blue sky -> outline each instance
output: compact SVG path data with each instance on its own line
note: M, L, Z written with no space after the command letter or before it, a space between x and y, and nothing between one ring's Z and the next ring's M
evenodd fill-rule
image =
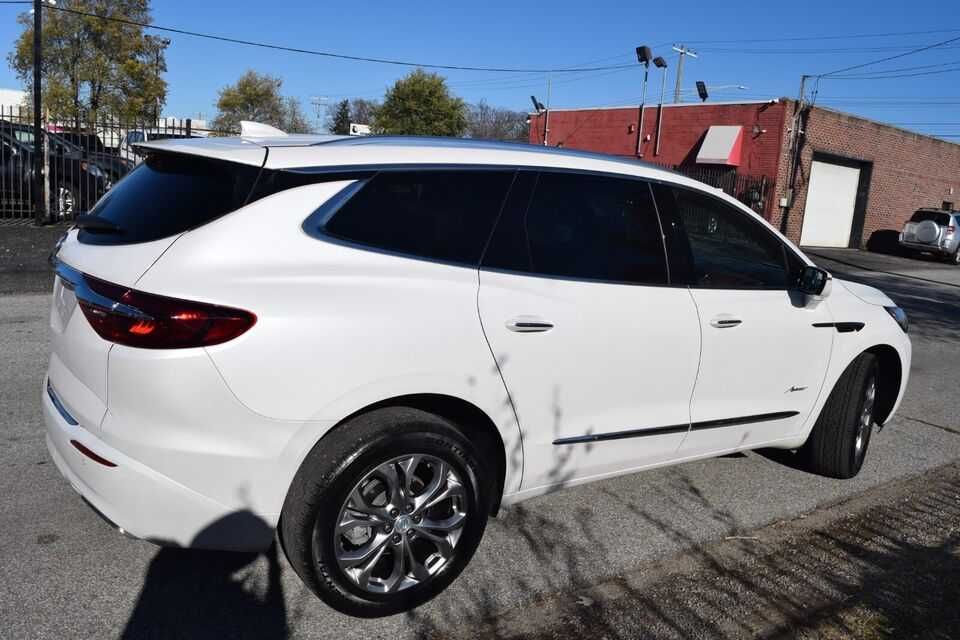
M700 54L686 63L683 88L692 92L697 79L713 86L744 85L750 89L717 90L710 99L747 99L797 95L800 74L823 73L960 36L960 2L915 0L907 5L889 0L791 3L685 2L655 3L559 0L549 3L509 2L325 2L294 0L276 2L154 0L153 9L155 24L293 46L348 54L447 64L523 68L597 66L635 63L634 47L645 43L669 59L668 96L673 85L676 63L669 44L684 41ZM390 84L409 70L401 67L341 61L204 40L182 35L164 34L173 41L168 53L169 96L165 113L183 117L213 116L217 91L248 68L281 76L286 94L298 97L312 117L311 98L324 95L330 102L349 97L379 98ZM928 133L960 136L960 39L954 44L849 73L904 69L898 79L822 80L817 102ZM553 75L552 107L634 104L639 100L642 73L638 66L620 70ZM546 76L540 73L520 74L444 71L452 90L465 99L527 110L531 92L546 102ZM19 29L14 19L23 6L0 5L0 40L9 52ZM16 78L5 64L0 69L0 87L18 87ZM651 70L651 94L657 98L660 71ZM926 32L878 37L851 37L892 32ZM832 39L796 40L800 38L838 36Z

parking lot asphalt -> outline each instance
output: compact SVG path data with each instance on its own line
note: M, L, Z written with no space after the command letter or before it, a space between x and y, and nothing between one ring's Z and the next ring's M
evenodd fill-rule
M885 289L911 315L914 358L909 389L896 420L874 438L862 473L851 481L820 478L791 467L788 457L753 453L685 464L571 489L520 504L492 520L474 561L448 591L414 612L378 620L358 620L335 613L306 591L278 551L255 555L164 549L120 536L90 511L59 475L45 451L39 405L40 385L46 364L48 295L31 293L0 296L0 459L0 625L0 636L14 638L115 637L136 638L208 637L401 638L429 635L469 637L483 620L535 608L541 599L607 581L707 543L782 520L791 519L897 479L909 477L960 459L960 426L952 399L956 388L955 362L960 355L960 291L951 282L954 267L932 263L923 267L934 275L921 281L899 273L899 260L884 255L880 265L865 262L860 254L814 258L836 274Z

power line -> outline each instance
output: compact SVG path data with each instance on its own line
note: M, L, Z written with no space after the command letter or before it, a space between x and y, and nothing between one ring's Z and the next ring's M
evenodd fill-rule
M701 51L717 53L769 54L800 55L813 55L861 53L878 53L898 51L908 51L916 47L916 44L897 45L868 47L806 48L731 48L707 47L697 48ZM959 46L945 46L944 49L955 49Z
M956 60L947 62L922 65L917 65L906 67L890 68L872 72L864 72L860 74L852 74L857 76L880 75L896 72L903 72L935 68L960 64L960 60ZM837 76L840 77L848 77L846 76Z
M944 46L960 40L960 35L937 43L917 48L900 54L894 55L863 63L839 69L823 74L819 74L816 78L822 78L869 66L919 53Z
M635 64L610 65L593 67L559 68L535 68L529 69L469 66L413 62L393 59L359 56L292 47L211 34L170 27L166 27L117 17L105 16L60 6L45 6L47 9L149 29L230 43L336 59L400 66L463 71L480 71L506 73L571 73L589 71L599 71L635 67Z
M745 39L713 40L696 40L688 39L685 41L697 44L730 44L746 42L757 43L768 42L839 40L917 35L927 35L941 33L953 33L960 32L960 28L921 31L912 31L877 33L841 35L803 36L760 39L753 38Z
M881 80L925 76L936 75L960 71L960 66L950 68L920 72L895 74L881 75L851 75L831 76L824 79L830 80Z

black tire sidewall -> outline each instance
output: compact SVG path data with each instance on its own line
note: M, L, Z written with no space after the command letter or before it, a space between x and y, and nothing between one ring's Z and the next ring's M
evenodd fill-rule
M401 612L424 603L445 589L460 573L472 557L483 535L489 510L489 482L469 442L438 417L417 411L420 419L406 420L368 439L361 439L362 444L339 455L327 483L316 487L318 492L299 529L300 535L308 538L299 542L307 546L312 580L306 580L324 601L342 612L361 617L378 617ZM370 471L390 459L413 453L433 455L452 466L467 488L467 518L452 561L428 582L392 594L369 593L353 583L340 569L334 554L334 526L349 492Z

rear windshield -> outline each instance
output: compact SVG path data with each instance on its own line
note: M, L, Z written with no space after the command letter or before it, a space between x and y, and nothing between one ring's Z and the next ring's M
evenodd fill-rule
M913 215L910 222L921 222L929 220L941 225L945 226L950 224L950 214L943 212L922 210L918 210Z
M110 190L90 212L114 223L120 228L119 232L105 232L86 229L81 231L78 239L85 244L111 245L147 242L178 234L201 225L243 206L255 184L261 168L190 156L156 153L149 156Z

